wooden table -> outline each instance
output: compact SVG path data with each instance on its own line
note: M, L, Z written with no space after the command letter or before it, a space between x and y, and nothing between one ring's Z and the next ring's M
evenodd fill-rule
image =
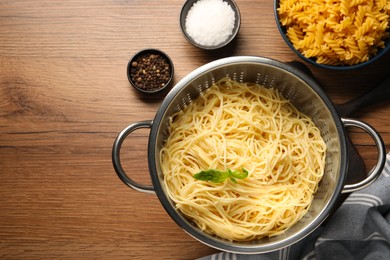
M126 66L129 58L138 50L149 47L162 49L169 54L175 65L174 83L199 66L219 58L236 55L252 55L269 57L283 61L299 60L286 45L277 30L273 14L273 3L269 0L236 0L241 12L242 22L238 38L228 47L218 51L202 51L189 44L182 35L179 25L179 12L184 1L135 0L131 1L74 0L66 1L44 0L39 1L23 0L8 1L0 0L0 259L41 259L45 258L74 259L149 259L153 256L163 259L192 259L217 252L190 237L176 225L164 210L155 195L141 193L127 188L117 177L112 166L111 153L113 142L119 132L130 123L153 118L164 96L160 95L151 97L141 95L129 86L126 75ZM390 54L365 69L351 72L330 71L309 66L328 94L335 103L342 103L368 90L389 75ZM125 143L122 159L125 168L137 181L148 184L147 145L149 132L145 130L138 132ZM360 111L355 117L371 124L379 131L388 147L390 146L390 106L384 102ZM376 162L376 150L369 136L359 131L352 131L352 136L368 167Z

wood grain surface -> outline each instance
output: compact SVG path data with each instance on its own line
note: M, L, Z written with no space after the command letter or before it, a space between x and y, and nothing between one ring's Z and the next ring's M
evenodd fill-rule
M126 73L127 60L138 50L151 47L163 50L172 58L175 68L174 84L201 65L219 58L238 55L264 56L282 61L300 60L284 42L277 29L273 13L273 0L236 0L242 15L241 28L237 39L227 47L216 51L203 51L192 46L184 39L179 26L179 12L184 1L130 0L71 0L67 1L47 0L18 0L10 1L0 0L0 259L150 259L156 255L160 259L193 259L217 252L193 239L177 226L164 210L156 196L131 190L118 179L112 166L111 157L112 145L118 133L130 123L153 118L165 94L150 97L139 94L128 83ZM342 72L309 67L334 103L342 103L365 92L390 75L390 54L364 69ZM146 184L150 183L147 162L148 130L135 132L125 143L122 158L125 169L135 180ZM369 123L379 131L387 147L390 147L390 106L388 101L358 111L353 117ZM376 163L376 150L370 137L362 131L352 130L352 138L369 168Z

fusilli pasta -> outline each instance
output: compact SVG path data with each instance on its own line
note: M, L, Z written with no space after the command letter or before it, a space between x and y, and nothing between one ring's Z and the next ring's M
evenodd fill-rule
M367 61L373 56L377 54L379 48L384 48L386 39L390 37L389 29L390 15L390 0L284 0L280 0L278 11L280 24L287 28L286 33L287 36L295 48L307 58L314 58L317 63L332 65L354 65Z

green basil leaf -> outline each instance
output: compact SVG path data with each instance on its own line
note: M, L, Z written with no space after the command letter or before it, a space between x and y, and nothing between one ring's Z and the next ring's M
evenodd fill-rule
M210 170L202 171L194 175L194 178L198 180L206 181L210 181L216 183L220 183L224 181L225 179L229 177L229 175L227 172L223 172L212 169L208 169Z
M248 175L248 171L247 171L243 168L242 167L242 172L232 170L228 169L228 170L224 172L213 169L211 169L197 173L193 176L195 179L205 181L209 181L215 183L220 183L224 181L229 178L232 182L237 183L236 178L239 179L243 179L247 177Z
M238 179L243 179L247 177L249 173L248 172L248 171L243 168L242 167L242 172L236 171L232 170L234 171L229 170L231 176Z

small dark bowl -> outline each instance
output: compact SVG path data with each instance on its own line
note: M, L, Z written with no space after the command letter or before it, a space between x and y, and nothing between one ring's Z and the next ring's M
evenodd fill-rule
M129 61L127 67L127 76L130 83L135 89L143 93L151 94L159 92L171 85L174 73L174 68L173 63L169 56L164 52L160 50L156 49L145 49L136 53ZM149 64L148 66L145 60L145 64L141 59L149 59ZM152 80L148 79L147 76L150 76Z
M350 70L359 69L373 63L385 55L390 49L390 37L385 40L385 48L379 48L377 54L366 61L355 65L330 65L317 63L315 58L309 58L305 57L302 53L295 48L287 35L287 28L280 23L277 9L279 8L279 0L274 0L274 14L276 21L277 26L282 37L286 43L290 48L292 50L303 60L318 67L328 69L341 71L345 71Z
M189 11L194 4L195 3L199 1L200 0L186 0L181 10L180 17L180 25L182 32L184 36L187 40L189 42L193 45L201 49L212 50L221 48L227 45L228 44L235 38L239 31L241 22L241 17L239 9L236 3L232 0L222 0L225 2L231 7L235 14L235 21L233 30L231 35L223 42L217 45L215 45L209 46L200 44L197 42L187 33L186 28L186 21L187 15Z

